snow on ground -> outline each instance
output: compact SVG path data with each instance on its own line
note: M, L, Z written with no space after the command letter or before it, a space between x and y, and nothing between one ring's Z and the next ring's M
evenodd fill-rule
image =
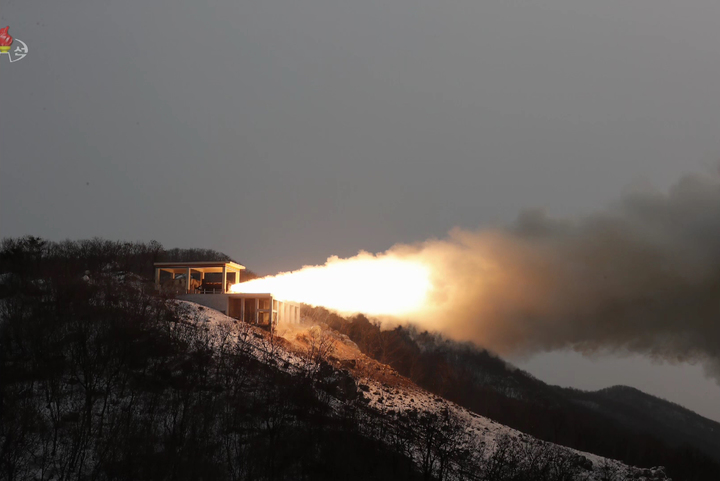
M229 335L246 344L249 353L257 359L293 375L304 373L307 368L307 340L309 336L316 336L319 332L332 337L335 344L331 357L335 367L351 373L367 406L383 416L397 416L409 413L424 414L440 414L448 411L459 421L466 445L481 446L487 455L493 452L501 439L508 438L526 443L541 443L533 437L474 413L456 404L422 389L387 366L373 360L361 353L356 345L346 336L330 330L325 326L279 325L276 337L261 329L229 317L218 311L187 301L174 301L180 314L187 320L206 327L220 339ZM645 469L630 467L618 461L564 447L559 448L592 463L593 470L588 471L588 480L600 480L600 474L596 468L607 465L624 479L665 479L661 468ZM339 406L342 402L334 399L330 405Z
M369 405L380 412L386 412L391 411L397 413L414 411L440 414L447 409L459 419L464 426L464 435L468 438L474 438L480 442L488 454L492 453L496 447L499 440L504 437L527 442L533 442L535 438L516 430L474 413L452 402L425 391L418 387L399 390L370 378L363 378L358 381L369 387L368 391L364 394L369 400ZM626 474L632 470L621 462L569 448L563 448L590 461L595 468L607 463L621 473Z
M277 368L290 374L300 374L306 361L300 354L289 349L284 340L261 329L227 316L219 311L187 301L176 300L176 309L186 320L211 329L217 343L223 342L228 335L233 336L238 342L242 342L246 347L250 355L264 363L276 365Z

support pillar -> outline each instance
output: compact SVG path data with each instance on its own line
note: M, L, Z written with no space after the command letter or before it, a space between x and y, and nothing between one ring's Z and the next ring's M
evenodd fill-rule
M227 266L223 264L222 275L222 293L226 293L227 281Z
M159 268L155 268L155 281L156 289L160 290L160 274L161 270Z
M187 269L186 276L186 291L189 295L191 292L191 268L188 267Z

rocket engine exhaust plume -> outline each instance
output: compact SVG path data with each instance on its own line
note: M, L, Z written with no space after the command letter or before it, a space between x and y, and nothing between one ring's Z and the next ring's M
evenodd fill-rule
M454 229L447 238L410 245L397 245L381 255L362 253L351 259L330 258L325 266L316 266L232 286L239 292L275 292L281 297L346 312L392 316L461 340L470 340L501 354L521 354L569 348L584 353L603 351L635 352L666 361L700 363L720 384L720 179L688 175L666 192L632 192L603 211L574 220L553 219L538 211L525 211L510 227L476 232Z
M329 258L325 266L307 266L298 271L232 285L231 292L260 293L270 293L282 300L300 302L313 305L320 305L344 313L356 313L361 312L371 315L407 315L417 312L423 306L430 287L429 268L420 262L415 262L390 255L374 255L363 252L350 259Z

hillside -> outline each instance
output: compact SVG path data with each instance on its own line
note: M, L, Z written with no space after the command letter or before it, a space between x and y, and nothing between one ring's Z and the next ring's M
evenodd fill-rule
M546 480L665 479L662 469L638 470L610 460L536 440L425 391L390 368L361 354L350 340L331 330L317 326L283 333L283 339L203 307L150 295L140 277L110 270L75 276L25 278L6 272L1 282L0 361L0 470L3 479L409 479Z
M634 417L631 398L624 404L599 394L550 386L483 349L468 343L458 343L427 332L419 332L410 327L400 327L384 331L362 316L347 319L320 308L307 308L304 314L318 322L324 322L350 337L365 354L389 365L427 390L450 400L474 412L544 440L617 459L632 465L649 467L663 464L674 479L699 480L720 479L720 465L713 456L718 454L713 445L715 423L696 414L691 417L692 422L683 424L682 420L673 424L664 416L665 409L650 410Z
M482 349L410 330L383 331L362 317L348 320L319 309L304 309L309 325L293 328L285 326L274 337L208 309L156 296L147 278L130 272L151 272L154 260L195 255L222 257L221 253L199 250L164 250L160 245L99 240L54 243L28 237L4 240L0 252L0 479L448 479L517 480L662 478L664 473L650 467L667 464L674 479L714 479L715 466L692 450L670 449L651 435L638 434L601 411L614 409L611 403L578 398L590 394L550 387ZM595 456L591 452L648 468L644 472Z
M143 282L132 275L110 272L74 277L23 279L5 273L0 291L0 480L140 479L215 480L292 479L420 479L419 471L410 460L360 431L361 409L340 410L323 390L312 387L313 365L283 350L280 339L227 318L210 324L201 311L143 292ZM375 425L365 416L365 426Z
M224 337L228 329L249 345L249 352L256 360L276 366L280 371L309 380L320 393L329 394L325 399L337 415L341 415L355 404L363 407L357 412L362 420L357 427L362 434L382 442L386 447L410 458L426 479L582 479L590 481L604 479L667 479L661 468L643 470L626 466L619 462L540 441L468 410L420 388L391 368L363 355L351 340L326 326L312 324L279 326L278 331L281 339L212 310L186 302L179 302L176 307L182 316Z
M686 445L695 446L709 456L720 462L720 423L705 418L681 406L645 393L634 388L626 386L615 386L594 392L586 393L572 393L574 399L590 408L640 431L649 432L668 441L671 445L676 447Z

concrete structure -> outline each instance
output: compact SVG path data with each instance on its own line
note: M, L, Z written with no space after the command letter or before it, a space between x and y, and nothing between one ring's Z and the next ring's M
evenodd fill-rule
M228 293L230 285L240 282L240 273L245 267L233 262L163 262L155 264L155 283L158 290L175 293L179 299L187 300L219 311L231 317L272 330L280 323L300 323L300 304L282 301L275 299L271 293ZM215 279L209 280L212 275Z
M189 294L179 295L178 298L200 304L217 310L231 317L272 330L280 324L295 324L300 322L300 303L282 301L275 299L271 293L233 293L231 294Z
M230 285L240 282L240 275L245 266L232 262L211 262L161 262L155 263L155 283L158 290L163 290L180 294L211 293L227 293ZM206 279L206 274L212 274L216 279Z

